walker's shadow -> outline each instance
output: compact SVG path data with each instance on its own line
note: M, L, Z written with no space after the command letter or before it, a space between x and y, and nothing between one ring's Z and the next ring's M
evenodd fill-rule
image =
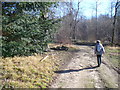
M73 69L65 70L53 71L56 73L60 74L64 73L77 72L85 70L97 68L99 66L95 66L93 67L88 67L76 70Z

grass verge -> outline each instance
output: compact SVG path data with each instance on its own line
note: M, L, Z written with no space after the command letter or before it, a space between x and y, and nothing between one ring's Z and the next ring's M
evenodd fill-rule
M119 68L120 62L119 58L120 60L120 47L113 47L107 46L106 48L105 46L106 54L106 55L108 59L114 66L114 67Z
M47 52L43 54L35 54L34 56L22 57L16 57L18 56L11 58L12 57L5 58L1 58L0 67L0 88L47 88L55 75L54 71L58 70L60 66L61 67L63 63L64 62L68 62L68 60L70 60L73 53L72 51L75 51L74 47L70 47L68 51L55 51Z
M40 61L44 58L45 54L44 56L42 55L37 55L33 56L25 57L21 57L7 58L1 59L1 72L0 74L2 83L1 81L1 87L8 88L8 87L19 88L46 88L46 87L51 79L53 78L51 78L53 74L53 72L56 68L57 69L56 63L54 59L54 56L50 55L45 59L46 60Z

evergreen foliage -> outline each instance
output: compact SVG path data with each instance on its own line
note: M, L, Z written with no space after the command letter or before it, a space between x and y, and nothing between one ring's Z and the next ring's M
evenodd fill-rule
M50 12L50 10L49 8L54 4L55 6L55 3L49 2L12 2L3 2L2 5L2 42L2 55L3 57L7 57L12 56L12 57L17 55L21 56L22 55L30 55L34 53L39 53L43 52L46 48L48 42L50 41L55 30L55 25L54 20L49 18L50 17L45 17L46 14ZM37 15L36 15L32 12L37 12Z

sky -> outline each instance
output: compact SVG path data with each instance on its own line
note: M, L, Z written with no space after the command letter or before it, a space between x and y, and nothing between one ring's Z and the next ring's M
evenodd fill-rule
M83 2L81 2L81 4L83 8L83 13L86 17L90 17L95 15L95 13L96 9L95 11L96 4L96 0L83 0ZM98 3L98 15L103 14L105 14L109 12L109 10L110 0L99 0Z
M96 1L98 1L98 16L101 14L106 14L110 13L110 7L111 1L117 2L115 1L117 0L80 0L79 1L81 1L80 6L82 13L82 14L88 18L92 18L91 17L96 15L95 12L96 10L95 9ZM75 5L74 6L74 7L78 8L77 7L76 3L77 5L78 1L79 0L73 0L71 1L73 1ZM62 12L66 12L63 10L62 8ZM59 11L55 11L58 12L59 14ZM66 0L64 1L69 1L67 0ZM113 11L114 13L114 8Z
M98 1L99 5L98 6L98 16L101 14L108 14L110 11L110 1L112 1L116 2L116 0L72 0L70 0L74 2L75 5L78 1L81 1L80 5L80 9L81 8L83 9L81 10L83 15L87 17L88 18L92 18L90 17L95 16L95 2ZM9 2L14 1L30 1L31 2L32 1L37 2L35 1L40 2L46 2L50 1L48 2L55 1L71 1L69 0L1 0L4 1L9 1L7 2L11 1ZM62 9L62 11L61 11L57 9L56 10L56 16L57 16L61 15L61 17L63 13L64 15L65 11L63 7L61 7ZM77 5L74 6L77 7Z

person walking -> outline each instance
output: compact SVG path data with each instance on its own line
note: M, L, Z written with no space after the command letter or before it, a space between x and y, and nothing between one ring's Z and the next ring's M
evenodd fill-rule
M104 45L102 45L100 40L98 40L96 41L95 50L95 55L96 53L98 66L99 68L101 64L101 60L102 54L106 53L105 52L105 50L103 46Z

